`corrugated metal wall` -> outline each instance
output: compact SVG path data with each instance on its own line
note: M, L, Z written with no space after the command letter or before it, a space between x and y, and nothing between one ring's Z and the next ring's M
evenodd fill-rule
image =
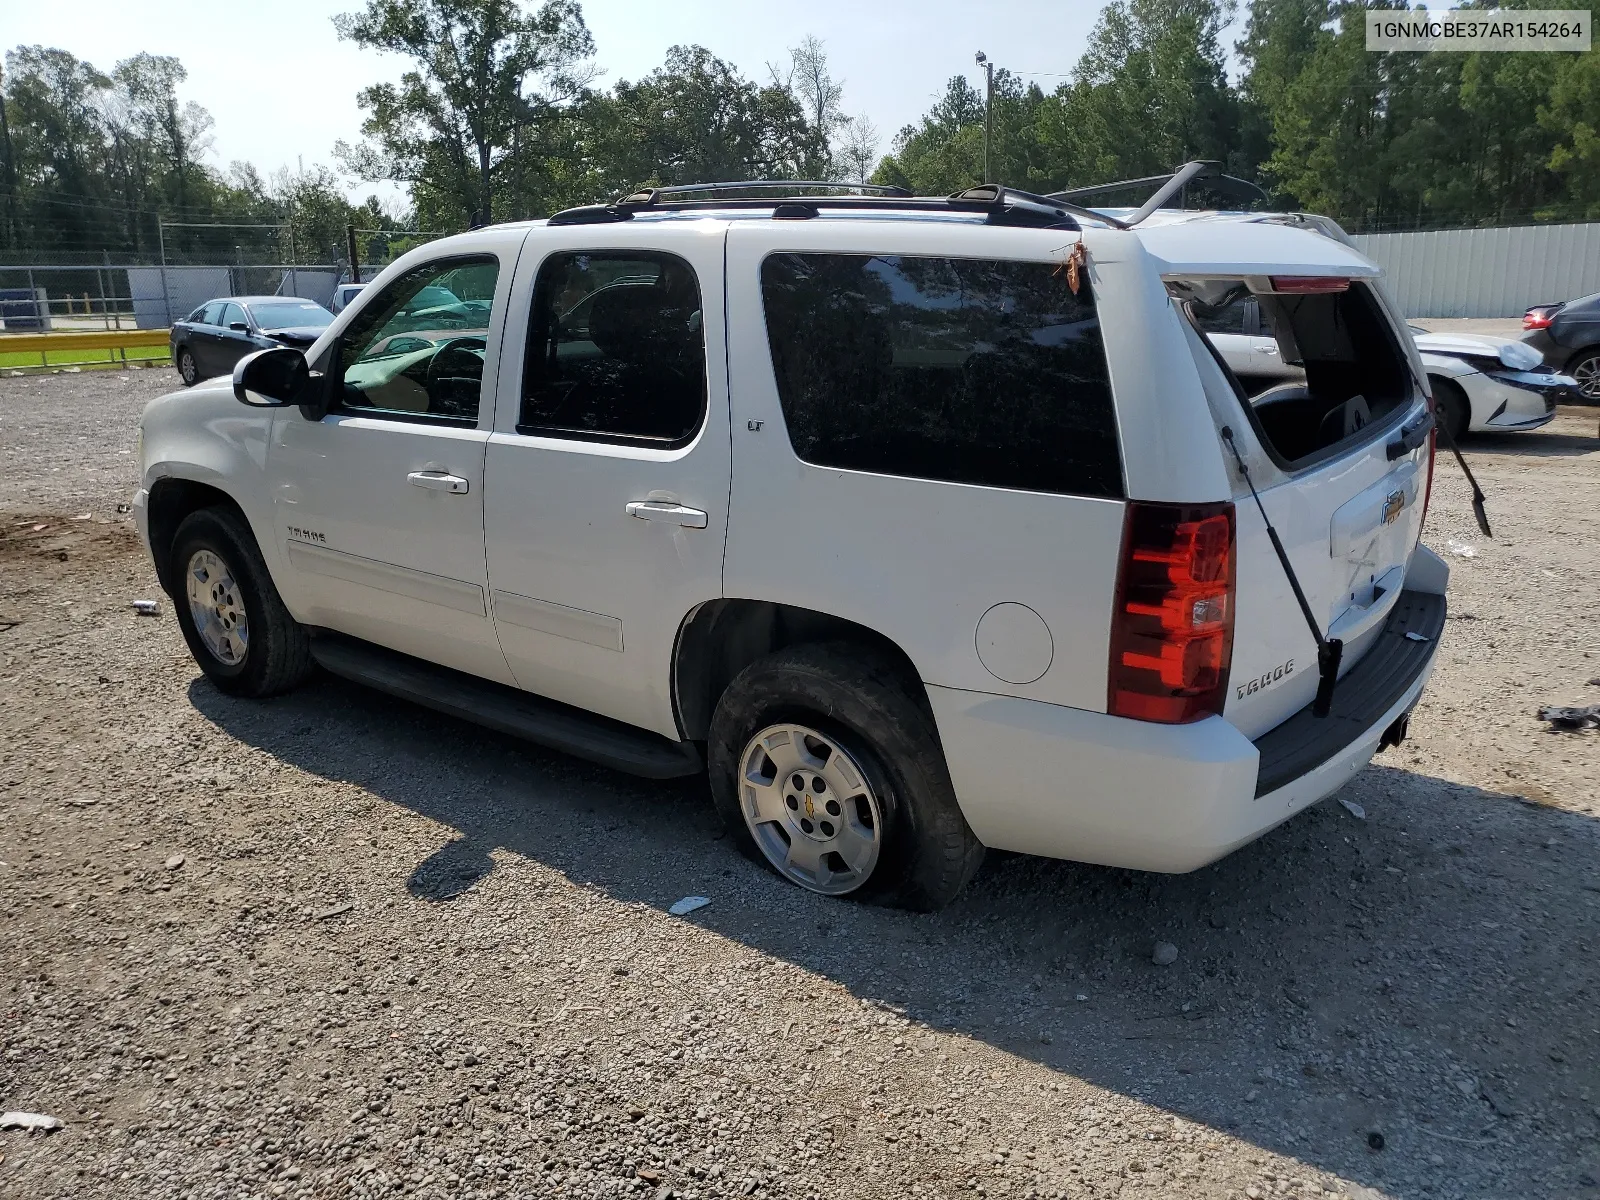
M1390 288L1408 317L1518 317L1533 303L1563 301L1600 291L1600 223L1588 223L1424 232L1354 235L1358 249L1384 267Z

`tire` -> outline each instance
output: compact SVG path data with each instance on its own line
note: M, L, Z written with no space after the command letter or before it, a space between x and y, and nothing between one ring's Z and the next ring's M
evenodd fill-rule
M1470 422L1470 405L1464 391L1452 380L1439 376L1432 376L1433 391L1437 402L1437 418L1443 425L1451 440L1458 443L1466 436Z
M312 672L309 636L284 607L254 538L241 514L228 508L214 507L194 511L179 524L172 543L168 570L174 606L183 635L199 667L221 692L257 699L298 687Z
M1600 404L1600 347L1590 347L1578 352L1568 363L1564 372L1578 382L1578 394L1583 402L1591 404Z
M930 713L916 683L890 660L856 644L827 643L795 646L757 660L732 681L718 702L708 735L708 764L713 802L744 853L789 881L819 894L845 896L917 911L936 911L952 901L977 870L985 852L961 814ZM785 766L796 752L812 764L791 772ZM810 873L800 864L806 856L817 857L821 869ZM765 780L771 774L775 785L747 785L747 779ZM858 792L848 791L853 775L861 777ZM872 853L864 850L863 830L870 834ZM803 778L809 784L796 791L791 782Z
M191 350L187 347L181 347L176 356L176 367L185 386L192 387L199 381L199 370Z

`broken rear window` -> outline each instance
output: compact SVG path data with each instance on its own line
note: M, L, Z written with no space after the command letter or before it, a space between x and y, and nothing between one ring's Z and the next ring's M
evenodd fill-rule
M1199 280L1168 285L1236 384L1264 441L1285 466L1303 465L1338 446L1361 441L1365 430L1410 405L1415 388L1405 357L1391 325L1368 285L1352 280L1344 290L1307 293L1252 293L1242 280Z

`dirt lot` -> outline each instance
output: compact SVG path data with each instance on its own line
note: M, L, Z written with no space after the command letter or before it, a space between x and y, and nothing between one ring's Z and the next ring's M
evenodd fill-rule
M1443 658L1405 746L1387 753L1342 792L1365 819L1330 801L1208 870L1168 878L997 854L948 912L920 917L807 897L737 857L697 783L649 784L535 750L329 679L269 704L231 701L205 683L186 653L164 596L158 618L135 616L128 601L159 594L119 503L133 490L132 429L139 406L173 379L152 372L0 380L0 1107L61 1117L60 1133L0 1132L0 1196L41 1197L1193 1196L1600 1197L1600 733L1550 734L1532 715L1540 703L1599 703L1600 446L1594 409L1569 410L1545 432L1475 440L1469 452L1491 497L1496 539L1476 534L1456 472L1441 461L1427 538L1459 544ZM713 902L685 919L665 910L688 893ZM1157 938L1179 947L1173 966L1151 964Z

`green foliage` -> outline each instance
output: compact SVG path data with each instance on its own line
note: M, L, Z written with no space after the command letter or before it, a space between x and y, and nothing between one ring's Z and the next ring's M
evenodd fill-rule
M399 226L453 231L477 220L533 217L653 184L760 178L871 180L943 195L983 182L986 97L963 76L953 77L923 117L896 134L885 158L870 120L844 115L844 82L833 77L823 43L809 36L758 81L699 46L673 46L657 70L603 88L578 0L361 0L366 7L334 19L340 37L408 60L400 81L361 90L364 140L336 148L344 168L360 177L407 184L414 209L402 217L347 202L341 178L323 165L264 178L244 163L222 173L206 164L211 116L176 97L186 72L177 58L135 53L105 73L59 49L24 45L7 53L0 169L0 250L48 255L154 255L159 212L171 257L343 260L345 225L365 229L364 261L390 256L411 244ZM1240 0L1114 0L1106 5L1070 78L1049 91L1004 69L995 70L989 160L997 181L1039 192L1164 172L1191 158L1214 159L1272 191L1274 207L1326 212L1354 230L1600 218L1600 58L1593 54L1377 54L1365 50L1363 15L1368 7L1404 7L1407 0L1249 0L1237 52L1242 73L1230 83L1222 38ZM1507 7L1584 7L1589 0L1503 0ZM218 231L174 226L173 221L235 225Z
M531 14L516 0L368 0L365 10L333 19L339 36L361 46L402 55L414 63L398 84L377 84L360 91L358 101L368 114L362 128L369 140L356 148L341 143L336 152L359 176L408 182L420 190L419 208L455 224L496 219L496 193L501 183L522 183L553 150L571 145L558 128L585 95L594 71L586 65L594 47L576 0L548 0Z
M176 89L187 73L177 58L140 53L116 64L108 74L60 49L24 45L6 55L4 164L0 164L0 247L9 257L66 262L98 262L105 256L153 260L163 240L169 260L341 262L345 256L345 226L392 227L398 222L373 202L351 206L337 177L325 167L277 174L269 183L247 164L236 164L226 176L200 161L210 146L211 116L197 104L179 102ZM158 233L158 219L167 226L164 239Z
M593 171L589 196L615 194L640 186L747 179L800 178L815 148L810 129L794 93L776 84L760 87L702 47L673 46L668 52L665 65L637 82L619 81L610 92L592 97L583 114L582 155Z

